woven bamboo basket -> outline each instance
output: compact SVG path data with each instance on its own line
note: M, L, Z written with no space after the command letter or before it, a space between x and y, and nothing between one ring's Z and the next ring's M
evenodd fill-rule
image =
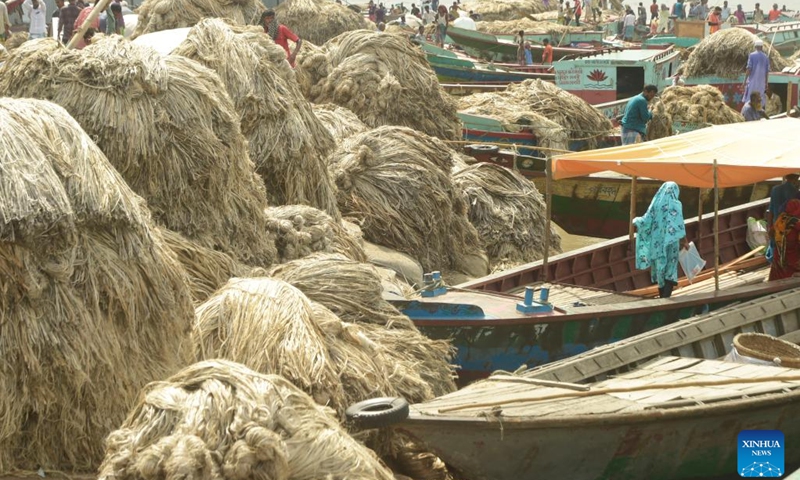
M734 336L733 343L739 354L762 360L771 361L783 367L792 368L800 368L800 346L779 339L769 335L757 333L745 333Z

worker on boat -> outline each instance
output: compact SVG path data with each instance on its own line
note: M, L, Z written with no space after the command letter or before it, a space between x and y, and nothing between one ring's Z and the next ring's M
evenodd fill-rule
M782 102L779 96L774 92L770 88L767 84L766 93L766 101L765 110L768 117L773 117L771 116L777 115L783 112L783 107Z
M637 95L630 99L626 106L624 115L621 121L622 129L622 145L628 145L636 143L646 140L647 123L652 119L652 114L648 108L648 103L654 98L657 93L657 87L654 85L646 85L641 94Z
M789 201L797 197L800 185L800 177L796 174L790 174L783 177L783 183L772 188L770 192L770 200L769 207L765 215L769 234L770 234L770 244L764 256L770 261L774 258L775 244L773 225L774 220L777 219L784 210Z
M769 58L763 51L763 41L757 38L754 42L754 51L750 53L747 61L744 94L744 99L749 99L753 92L758 92L761 98L765 98L765 93L768 82L768 77L770 69L770 62Z
M633 42L636 20L632 9L628 8L627 12L623 19L623 41Z
M525 64L525 39L523 30L519 30L517 34L514 39L514 41L517 45L517 61L519 65L524 66Z
M768 117L762 106L761 97L757 91L750 94L750 99L744 105L741 112L746 122L751 121L758 121L762 119L767 119Z
M277 21L273 10L266 10L261 14L260 23L264 30L276 44L280 46L285 50L289 64L294 68L296 57L302 46L302 40L286 26L281 24ZM294 52L290 52L288 41L295 42Z
M722 11L721 7L717 6L708 14L707 21L709 28L709 34L713 34L720 30L722 25L721 13Z
M746 24L746 18L745 13L741 4L737 4L737 9L734 13L734 17L735 16L737 20L737 24L742 25Z
M544 45L542 56L542 64L553 64L553 48L550 42L546 37L543 41L543 47Z
M532 53L531 44L529 41L526 41L524 45L525 51L525 65L532 65L533 63L533 57ZM544 42L547 42L547 39L544 39Z
M683 215L682 204L679 199L679 186L673 182L666 182L658 190L644 216L634 218L633 223L637 230L637 234L635 242L636 269L651 269L651 280L658 285L660 298L670 298L673 288L677 285L679 252L681 248L688 248Z
M800 200L793 198L787 202L785 209L776 219L771 232L773 236L775 245L769 280L778 280L800 275L800 241L798 241L798 233L800 233Z
M671 30L670 27L670 13L667 5L662 3L660 8L658 22L659 22L658 29L659 33L667 33Z
M444 48L444 44L446 36L447 29L449 25L449 18L448 14L447 9L444 5L439 5L437 12L437 15L434 22L436 26L435 33L435 37L436 43L440 48Z
M683 0L678 0L673 6L672 12L672 16L677 19L684 20L686 19L686 11L685 6Z

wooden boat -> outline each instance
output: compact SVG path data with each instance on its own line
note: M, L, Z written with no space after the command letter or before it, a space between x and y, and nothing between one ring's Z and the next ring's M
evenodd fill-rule
M419 44L431 63L439 63L444 65L467 66L481 65L485 67L486 63L475 58L425 42ZM493 62L490 67L514 71L533 73L552 73L553 69L552 65L539 64L525 65L520 65L517 63L501 63Z
M782 430L786 446L800 443L800 370L774 366L746 365L723 361L669 356L659 358L619 376L587 385L506 376L477 383L455 392L412 407L408 419L393 427L409 433L419 439L449 465L476 480L514 480L524 478L552 478L576 480L625 479L671 480L731 476L737 472L738 433L744 429ZM786 467L795 468L800 464L800 448L784 448Z
M635 261L629 238L625 236L573 251L551 257L547 265L548 281L562 284L602 289L618 292L626 292L651 286L649 271L635 269ZM719 216L720 266L735 260L751 251L745 240L747 217L763 218L769 200L758 200L737 207L721 210ZM463 288L496 292L512 292L522 290L528 285L543 281L543 270L542 261L537 261L501 273L490 275L457 286ZM713 215L705 215L701 220L696 217L686 221L687 239L694 242L699 252L709 263L713 265Z
M471 56L501 62L514 62L517 57L517 44L512 41L499 38L497 36L476 31L450 26L447 30L448 37L457 45L461 47ZM553 50L553 59L558 60L566 56L579 54L594 50L594 47L584 48L579 48L555 46ZM532 47L534 60L541 62L543 46L534 44Z
M680 53L670 45L665 48L641 49L633 49L617 51L608 51L586 54L574 59L564 60L554 63L557 86L584 99L591 104L600 104L629 98L641 92L642 85L653 84L662 89L671 83L670 78L681 64Z
M739 112L744 104L743 96L744 90L743 86L745 78L743 73L739 78L725 78L713 76L689 77L684 78L686 86L711 85L719 89L722 93L726 104ZM785 112L798 105L800 86L800 67L788 67L784 72L773 72L769 74L768 83L772 91L780 97Z
M549 72L543 72L510 70L473 62L461 59L428 55L428 60L431 66L440 82L461 83L461 82L474 83L488 82L495 85L500 84L519 83L531 79L538 79L553 82L556 74Z
M456 363L460 365L459 378L464 382L484 377L494 370L516 370L521 365L536 366L572 356L595 347L615 342L692 316L706 310L715 310L736 301L743 301L800 286L800 278L777 282L765 282L768 272L763 257L748 258L750 250L745 241L747 216L763 216L766 201L761 201L721 213L721 291L714 292L714 280L705 272L690 286L677 288L671 299L651 299L647 290L638 290L651 286L649 272L635 270L625 237L599 246L554 258L551 267L550 283L536 285L532 292L533 298L539 298L543 289L547 289L551 311L522 312L516 307L523 299L515 295L522 292L527 285L541 280L530 266L467 283L452 289L445 295L414 300L413 306L400 299L398 306L426 336L437 339L451 339L458 352ZM693 239L704 258L709 259L708 247L712 240L712 218L699 222L696 218L687 222L688 238Z

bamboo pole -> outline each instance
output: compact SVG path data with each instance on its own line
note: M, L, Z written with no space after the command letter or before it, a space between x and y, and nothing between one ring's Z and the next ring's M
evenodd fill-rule
M85 33L94 21L102 12L106 10L112 0L98 0L95 4L92 10L78 30L79 31L74 32L66 47L68 49L72 49L78 41L82 39Z
M719 213L719 196L718 173L717 160L714 158L713 165L714 197L714 260L715 282L715 291L719 291Z
M703 211L703 189L699 187L698 192L698 221L697 226L698 224L697 243L697 248L700 249L701 247L702 229Z
M548 157L546 164L546 220L544 238L545 243L544 247L542 267L542 282L548 282L549 254L552 208L552 159Z
M634 229L633 220L636 215L636 190L637 186L638 178L637 176L633 176L631 180L630 208L629 213L629 246L632 251L634 250Z

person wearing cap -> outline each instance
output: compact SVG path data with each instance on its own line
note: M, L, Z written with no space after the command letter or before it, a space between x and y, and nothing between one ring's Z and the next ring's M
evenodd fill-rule
M272 39L276 44L282 46L287 55L287 60L294 69L296 57L302 45L302 40L286 26L278 23L275 17L275 12L272 10L267 10L261 15L260 22L265 31ZM291 41L295 43L294 51L291 53L287 41Z
M754 42L755 50L749 55L746 67L745 87L743 98L747 99L751 98L751 94L755 92L759 93L761 99L766 98L766 90L770 66L770 62L768 57L763 51L763 41L757 38Z

